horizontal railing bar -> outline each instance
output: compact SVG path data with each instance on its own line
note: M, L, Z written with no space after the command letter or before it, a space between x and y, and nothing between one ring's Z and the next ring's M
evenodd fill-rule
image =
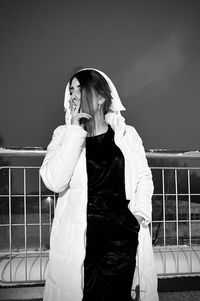
M40 156L40 157L45 156L46 152L46 149L39 147L7 147L5 148L0 148L0 156L37 156L35 157Z
M150 166L151 169L162 170L199 170L200 168L200 167L193 167L189 166L185 167L179 166L170 166L164 167L158 166L160 167Z
M176 277L185 276L192 276L190 277L195 276L199 276L199 273L197 272L189 272L191 273L187 272L189 273L184 272L181 272L177 273L167 273L163 274L161 273L157 273L158 278L163 278L174 277L178 276Z
M41 167L37 166L1 166L0 169L4 169L2 168L7 169L37 169Z
M45 283L45 280L32 280L22 281L24 280L18 281L14 281L10 282L8 281L4 281L0 280L0 287L2 286L13 287L17 286L18 287L22 286L37 285L41 285ZM5 299L4 299L2 300L7 300ZM32 298L31 300L33 300Z
M176 150L170 150L158 149L148 150L149 149L145 150L146 156L148 158L182 158L187 159L185 158L191 159L195 158L200 158L200 152L199 150L195 151L191 150L187 151L187 150L182 151Z
M183 158L200 158L200 151L198 150L180 150L160 149L146 149L146 156L149 158L178 158L176 157ZM45 156L46 152L46 148L38 147L2 147L4 148L0 148L0 156Z
M12 254L21 255L25 254L25 251L21 251L21 249L18 251L12 251ZM32 252L35 256L35 253L39 253L40 255L40 250L35 250L31 249L33 250L27 250L27 253L32 254ZM49 254L49 250L42 250L42 254L43 253L47 255ZM9 252L1 251L0 251L0 255L4 255L2 254L7 255L8 253Z
M193 193L189 194L185 193L186 194L180 193L178 193L178 196L200 196L200 193ZM11 197L23 197L23 195L17 194L11 194ZM49 197L53 197L53 194L49 195L41 195L43 199L44 198ZM177 194L170 193L166 193L165 196L174 196ZM39 197L39 195L27 195L27 197ZM9 197L9 195L0 195L0 198L7 197ZM161 196L164 194L155 193L154 196Z
M181 223L184 222L189 222L190 220L188 219L180 219L177 221ZM173 219L167 219L165 220L167 224L169 222L173 223L171 222L176 222L176 219L172 220ZM38 226L40 225L39 223L35 224L37 223L34 223L30 224L26 224L28 226ZM164 223L163 220L153 220L152 223L156 223L158 222L162 223L160 222ZM0 224L0 228L3 227L7 227L11 224ZM200 222L200 219L191 219L191 223L192 222ZM40 223L44 226L48 226L52 224L50 223L42 223L44 222ZM25 224L13 224L12 222L12 226L24 226Z
M28 194L25 196L30 197L35 197L41 196L39 194ZM23 195L21 194L11 194L12 197L23 197ZM53 197L54 195L52 191L52 194L46 195L47 194L42 195L44 194L41 195L43 197ZM0 193L0 198L3 197L7 197L10 195L6 194L2 194L2 196Z
M173 169L182 170L199 170L200 168L200 167L195 167L189 166L185 167L181 166L169 166L165 167L157 166L158 167L154 166L150 166L150 168L156 170L154 169L159 170L175 170ZM0 166L0 169L37 169L41 167L38 166Z
M12 224L12 226L19 227L20 226L24 226L25 224ZM1 223L0 228L3 227L7 227L11 224L2 224ZM42 226L47 226L51 225L51 223L42 223ZM38 226L41 224L26 224L28 226Z
M37 223L34 223L30 224L26 223L27 226L38 226L41 224ZM19 224L14 224L12 223L11 225L14 226L23 226L26 225L21 223ZM8 223L6 224L0 224L0 228L1 227L9 226L10 224ZM44 222L40 223L45 226L48 226L52 223L42 223Z
M187 193L184 194L178 193L179 196L190 196L188 195L192 196L190 195L195 196L199 196L200 194L200 193L189 193L191 194ZM165 196L173 196L177 194L169 193L165 193ZM154 193L154 196L163 196L163 194L158 194Z
M167 220L169 219L165 219L165 223L173 223L177 221L176 219L172 220L173 219ZM159 223L157 222L161 223L164 223L163 220L153 220L152 223ZM185 222L189 222L190 220L189 219L187 220L184 219L184 220L179 219L178 222L180 223ZM191 219L192 224L194 222L200 222L200 219Z
M200 196L200 193L178 193L178 196ZM28 194L25 196L30 197L37 197L41 196L39 194L37 195ZM23 197L23 195L19 194L11 194L12 197ZM42 196L41 194L42 198L48 197L52 197L54 196L53 194L45 195L42 194ZM177 194L170 193L166 193L165 196L174 196ZM154 196L163 196L163 194L159 193L154 193ZM9 197L9 195L2 194L2 196L0 193L0 198L3 197Z

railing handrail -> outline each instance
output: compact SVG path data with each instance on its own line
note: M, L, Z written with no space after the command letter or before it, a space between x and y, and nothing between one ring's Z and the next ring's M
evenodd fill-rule
M200 151L198 150L182 150L162 149L147 149L145 150L147 158L186 158L191 159L196 158L200 158ZM46 148L40 147L0 147L0 156L42 156L40 157L45 156L46 152Z
M46 152L46 149L41 147L4 147L0 147L0 156L42 156L40 157L45 156Z

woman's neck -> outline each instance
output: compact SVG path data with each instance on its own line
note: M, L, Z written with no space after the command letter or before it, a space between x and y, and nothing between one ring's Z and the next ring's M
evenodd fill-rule
M99 135L105 133L108 129L108 124L105 122L104 115L102 114L100 115L95 116L94 129L93 134L94 136Z
M104 122L105 123L100 126L95 126L94 135L94 136L99 135L105 133L108 129L108 125Z

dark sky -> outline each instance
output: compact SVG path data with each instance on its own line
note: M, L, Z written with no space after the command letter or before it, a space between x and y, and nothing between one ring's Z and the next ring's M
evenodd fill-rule
M18 0L0 0L0 7L0 120L0 134L4 137L6 146L48 146L53 130L60 124L64 123L63 101L65 86L69 75L74 67L78 66L93 67L100 69L109 75L115 84L121 97L123 103L127 110L124 114L127 123L135 126L143 139L145 148L200 149L200 18L200 1L189 0L143 1L129 0L74 1Z

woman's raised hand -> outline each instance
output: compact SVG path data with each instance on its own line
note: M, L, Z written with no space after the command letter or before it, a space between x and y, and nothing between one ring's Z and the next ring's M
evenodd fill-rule
M84 127L84 126L80 121L80 119L84 118L88 120L93 117L89 114L81 112L79 112L80 110L80 102L75 105L75 104L71 106L71 112L72 116L71 120L71 124L76 125L78 125Z

